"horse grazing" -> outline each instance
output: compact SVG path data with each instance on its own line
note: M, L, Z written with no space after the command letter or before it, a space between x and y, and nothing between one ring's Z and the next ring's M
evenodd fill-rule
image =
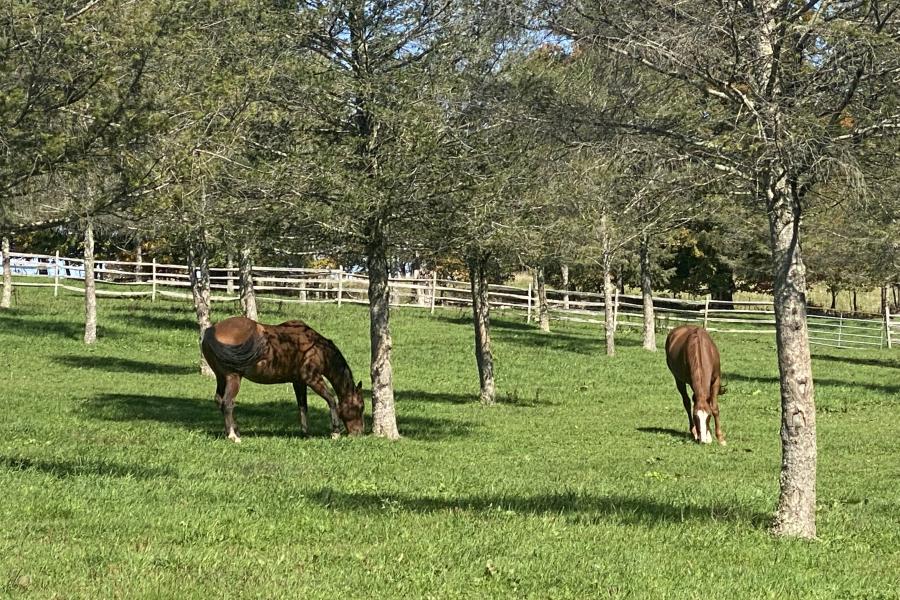
M240 442L233 411L242 378L261 384L292 383L298 406L300 427L303 435L308 434L307 385L327 402L330 410L333 438L340 435L342 420L350 436L364 432L362 382L354 386L352 373L344 357L332 341L325 338L301 321L290 321L277 325L265 325L244 317L230 317L205 330L201 345L203 354L216 376L216 401L224 416L226 436L234 442ZM325 385L325 378L329 381L338 397L337 402Z
M695 326L684 325L673 329L668 336L665 344L667 365L674 377L688 417L690 433L695 441L709 444L712 440L709 430L709 416L715 417L715 435L720 445L726 444L720 424L718 396L726 391L721 386L720 357L717 347L705 329ZM693 412L686 388L689 383L693 391Z

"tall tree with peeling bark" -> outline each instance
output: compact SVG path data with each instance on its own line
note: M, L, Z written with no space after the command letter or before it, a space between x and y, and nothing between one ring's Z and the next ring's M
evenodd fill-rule
M611 117L606 125L640 135L654 136L731 176L746 195L768 217L781 391L781 426L782 458L779 499L772 527L777 535L808 538L816 536L816 418L806 316L806 272L801 249L802 214L817 198L818 187L835 177L858 170L861 155L900 130L895 74L900 66L900 42L895 35L900 22L900 6L895 2L808 2L797 0L721 3L686 0L674 3L660 0L631 3L588 0L577 3L546 3L554 29L665 78L668 90L646 88L644 92L655 96L675 90L693 98L693 107L675 119L644 113L622 122Z

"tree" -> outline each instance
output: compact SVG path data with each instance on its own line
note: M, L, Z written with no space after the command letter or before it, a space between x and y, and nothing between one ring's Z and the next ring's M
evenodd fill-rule
M806 276L801 247L801 217L822 183L858 170L860 155L884 136L893 135L900 127L893 74L899 57L895 32L900 16L896 6L885 2L816 2L780 1L727 3L650 1L637 4L601 2L587 1L577 9L563 4L549 7L556 29L665 77L669 88L681 91L693 99L679 118L658 119L650 113L613 126L632 132L664 139L683 152L730 175L754 205L768 217L781 391L782 421L781 492L772 529L777 535L815 537L816 418L806 318ZM646 88L645 93L659 95L663 90Z
M0 228L12 231L70 222L77 214L68 201L43 202L42 197L57 184L55 176L62 172L70 175L96 164L82 159L94 155L107 155L114 147L120 165L129 165L133 156L129 144L140 130L139 108L133 103L157 40L155 21L167 10L163 3L128 3L118 7L115 3L89 2L76 9L66 2L25 0L5 6L0 46L0 133L3 150L0 155ZM99 201L104 209L133 199L122 191ZM128 177L129 186L140 187L139 177Z
M316 81L298 83L297 95L307 101L297 108L311 113L320 144L314 165L320 177L320 190L297 206L327 230L364 255L369 279L369 299L373 425L375 435L398 439L391 359L390 304L388 284L391 254L398 244L400 230L414 219L427 193L423 184L428 175L420 167L434 152L440 133L441 110L430 85L433 63L453 57L441 54L450 32L451 2L395 0L371 3L356 0L346 3L306 0L299 3L299 19L311 30L302 43L321 70Z

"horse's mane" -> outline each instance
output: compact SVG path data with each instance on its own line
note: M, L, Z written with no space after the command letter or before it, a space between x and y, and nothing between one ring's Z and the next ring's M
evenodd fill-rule
M220 365L231 371L240 372L258 362L266 349L265 337L255 333L239 344L224 344L215 337L214 328L210 327L205 331L203 341L206 346L211 350Z
M700 342L700 337L697 331L692 331L689 335L688 339L685 345L686 358L690 369L692 373L702 373L702 366ZM709 382L706 382L704 385L708 386Z

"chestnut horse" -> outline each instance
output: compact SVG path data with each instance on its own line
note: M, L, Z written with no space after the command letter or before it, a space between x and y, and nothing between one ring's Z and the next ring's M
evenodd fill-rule
M725 445L724 435L721 429L717 397L725 392L721 386L720 357L717 347L705 329L697 326L684 325L673 329L668 335L665 346L667 364L675 379L677 388L682 397L689 423L689 430L694 440L703 443L710 443L709 421L711 416L715 418L715 434L719 444ZM686 388L689 383L693 391L693 412Z
M308 434L307 399L307 385L327 401L330 411L333 437L340 436L341 420L351 435L361 434L364 430L362 384L354 385L352 373L344 357L332 341L325 338L301 321L290 321L277 325L265 325L244 317L230 317L205 330L201 345L203 354L216 376L216 401L224 416L226 436L234 442L240 442L233 411L242 378L261 384L292 383L298 406L300 427L303 435ZM338 396L337 402L325 385L326 378Z

